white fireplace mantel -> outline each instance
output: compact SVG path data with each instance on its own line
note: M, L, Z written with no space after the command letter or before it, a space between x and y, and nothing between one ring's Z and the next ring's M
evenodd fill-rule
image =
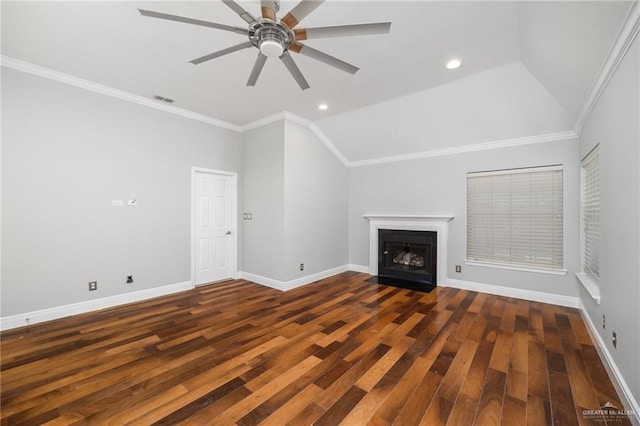
M447 286L447 253L448 231L448 223L455 217L451 215L395 215L367 214L362 216L370 221L370 254L369 269L371 275L378 275L378 229L421 231L428 231L437 232L437 285Z

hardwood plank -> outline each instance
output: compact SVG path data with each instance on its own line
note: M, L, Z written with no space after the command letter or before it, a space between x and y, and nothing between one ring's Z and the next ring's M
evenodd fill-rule
M483 424L602 424L607 418L590 419L582 415L583 409L597 409L607 402L623 408L593 344L578 310L451 288L441 288L425 293L365 282L369 275L348 272L285 293L242 280L219 283L176 294L0 333L0 424L214 424L265 425L339 424L350 425Z
M566 373L555 371L550 371L549 379L550 383L550 390L552 405L552 414L554 423L566 425L577 425L578 421L573 401L573 397L569 380Z
M285 373L280 375L269 383L252 392L248 397L242 400L221 413L219 417L220 421L214 421L213 424L227 424L231 422L236 422L242 417L253 410L269 398L279 391L295 382L298 378L317 364L322 361L314 356L310 356Z
M488 369L491 357L494 350L494 345L484 342L480 342L478 346L460 391L460 397L466 397L471 401L475 401L476 406L481 396L483 387Z
M511 355L511 349L513 336L511 332L507 331L500 331L496 337L495 346L491 360L490 365L492 369L506 373L509 367L509 362Z
M320 416L324 414L325 410L313 403L311 403L306 407L291 420L287 424L288 426L309 425L313 425Z
M610 402L617 406L621 406L620 402L615 391L601 362L598 362L599 358L594 346L583 346L580 351L586 365L589 365L588 374L592 384L598 396L599 403L602 405L608 402Z
M508 303L505 307L500 326L501 330L511 333L514 331L515 325L516 315L517 309L517 305L513 303Z
M583 409L589 409L593 410L598 409L601 405L598 400L592 383L589 378L587 369L583 361L579 351L567 343L564 347L565 358L567 366L568 376L571 386L573 398L576 406Z
M378 409L374 415L372 420L384 423L391 424L394 420L425 375L429 368L429 361L424 358L418 357L399 381L393 390Z
M546 358L546 353L543 344L536 342L530 341L528 345L528 358L529 362L528 375L528 381L527 385L528 389L528 396L534 396L546 401L550 400L549 394L548 373Z
M437 390L442 380L442 376L429 372L427 372L411 395L392 424L396 426L412 424L417 424L422 418L426 410L430 405Z
M512 342L509 366L506 384L506 396L526 402L528 393L528 364L529 358L528 345L529 341L527 332L524 330L518 330L513 334Z
M456 399L446 424L449 426L466 425L472 425L475 417L478 403L478 398L471 398L465 395L461 395Z
M461 344L442 383L438 392L438 395L450 401L455 401L464 380L470 367L478 346L477 342L466 340Z
M365 390L370 391L384 376L388 371L406 351L413 343L413 339L408 339L408 338L391 348L379 361L374 364L372 368L357 381L356 385Z
M296 393L294 397L290 397L286 402L267 416L261 423L262 426L280 426L288 423L299 413L314 401L321 391L318 387L312 384L305 387L300 391Z
M436 396L431 402L419 424L422 425L446 425L452 409L453 403L447 399Z
M472 303L467 310L469 312L478 314L480 311L488 296L487 294L483 293L478 293L474 299Z
M315 399L315 402L322 407L330 407L335 404L338 399L341 398L345 390L352 388L357 380L366 372L392 348L384 344L379 344L355 363L355 365L336 380Z
M529 340L541 343L544 341L544 335L543 328L544 330L542 315L540 309L530 309L529 328Z
M527 406L526 398L523 402L523 400L506 395L503 402L500 424L506 426L526 424L527 414L526 408Z
M333 426L340 423L344 417L346 417L355 406L367 393L367 392L355 386L353 386L327 410L323 414L319 419L314 422L314 425L323 426Z
M527 401L526 412L527 425L535 426L542 425L548 425L552 424L552 416L550 402L536 396L529 395Z
M506 378L506 374L500 371L489 368L487 374L475 419L475 424L480 425L500 425Z

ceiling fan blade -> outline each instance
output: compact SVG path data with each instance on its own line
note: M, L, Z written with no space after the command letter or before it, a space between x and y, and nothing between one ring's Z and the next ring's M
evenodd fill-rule
M285 51L280 58L296 81L299 85L302 90L306 90L310 87L306 80L288 52L289 51Z
M244 35L248 35L248 30L242 28L225 25L212 22L185 17L169 14L147 10L142 9L138 9L140 13L144 16L180 22L196 25L208 27L217 29L229 31Z
M241 50L247 48L253 47L252 43L248 41L213 53L189 61L195 65L214 59L221 56Z
M222 0L223 2L244 20L249 24L251 24L257 21L254 17L241 6L233 0Z
M385 34L389 33L390 31L391 22L386 22L384 23L377 23L359 24L336 26L310 28L302 29L298 29L294 31L296 40L301 40L327 38L335 37L354 36Z
M248 81L246 86L255 86L255 85L268 57L259 52Z
M341 60L318 50L312 48L307 45L305 45L298 43L294 43L290 46L289 50L306 56L332 66L342 70L351 74L355 74L359 69L359 68Z
M262 17L266 19L268 19L275 22L276 20L276 4L274 0L261 0L261 9Z
M293 29L301 20L322 4L326 0L303 0L299 3L280 20L290 29Z

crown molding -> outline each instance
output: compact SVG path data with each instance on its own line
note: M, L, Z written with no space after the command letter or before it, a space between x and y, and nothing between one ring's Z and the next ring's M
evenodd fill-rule
M257 128L273 122L286 119L309 128L345 166L349 167L349 162L321 130L309 120L300 116L285 111L271 115L241 126L237 125L170 105L163 104L147 98L74 76L4 55L0 55L0 65L6 67L91 91L177 115L237 132L242 132Z
M299 124L308 128L339 160L345 167L350 167L350 163L323 132L318 128L316 124L305 118L287 111L283 111L246 124L241 127L242 131L250 130L281 120L287 120Z
M575 124L575 131L579 135L587 119L600 98L617 69L640 31L640 1L634 0L625 18L625 20L615 40L604 64L593 86L585 104L578 117Z
M356 167L403 161L458 154L480 151L542 143L546 142L572 140L578 138L578 134L573 131L566 131L540 135L501 140L461 146L407 154L354 161L350 162L350 167Z
M241 126L241 132L249 131L269 124L275 122L286 119L285 118L286 111L283 111L278 113L270 115L248 123Z
M237 132L241 132L241 127L233 124L204 115L173 106L161 103L160 102L94 82L27 62L13 58L8 56L2 55L0 59L1 66L13 69L56 81L137 104L149 107L166 112Z
M280 112L240 126L173 106L163 104L147 98L47 68L0 54L0 65L6 67L95 92L205 123L237 132L245 132L281 120L287 120L306 127L332 152L341 163L347 167L355 167L426 158L502 148L554 141L570 140L578 137L578 133L573 131L563 132L481 143L457 147L355 161L348 160L315 123L301 116L285 111ZM640 21L637 16L640 9L636 1L629 15L635 15L634 38L638 31ZM625 45L625 53L631 44L633 37Z
M351 167L352 163L346 158L322 131L318 128L316 124L312 123L309 126L310 129L327 147L346 167Z

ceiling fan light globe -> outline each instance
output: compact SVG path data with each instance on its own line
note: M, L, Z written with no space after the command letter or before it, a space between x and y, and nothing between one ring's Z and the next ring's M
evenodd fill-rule
M260 42L260 50L262 54L268 57L275 57L275 58L279 57L283 54L284 50L282 44L277 41L269 39L265 39Z

